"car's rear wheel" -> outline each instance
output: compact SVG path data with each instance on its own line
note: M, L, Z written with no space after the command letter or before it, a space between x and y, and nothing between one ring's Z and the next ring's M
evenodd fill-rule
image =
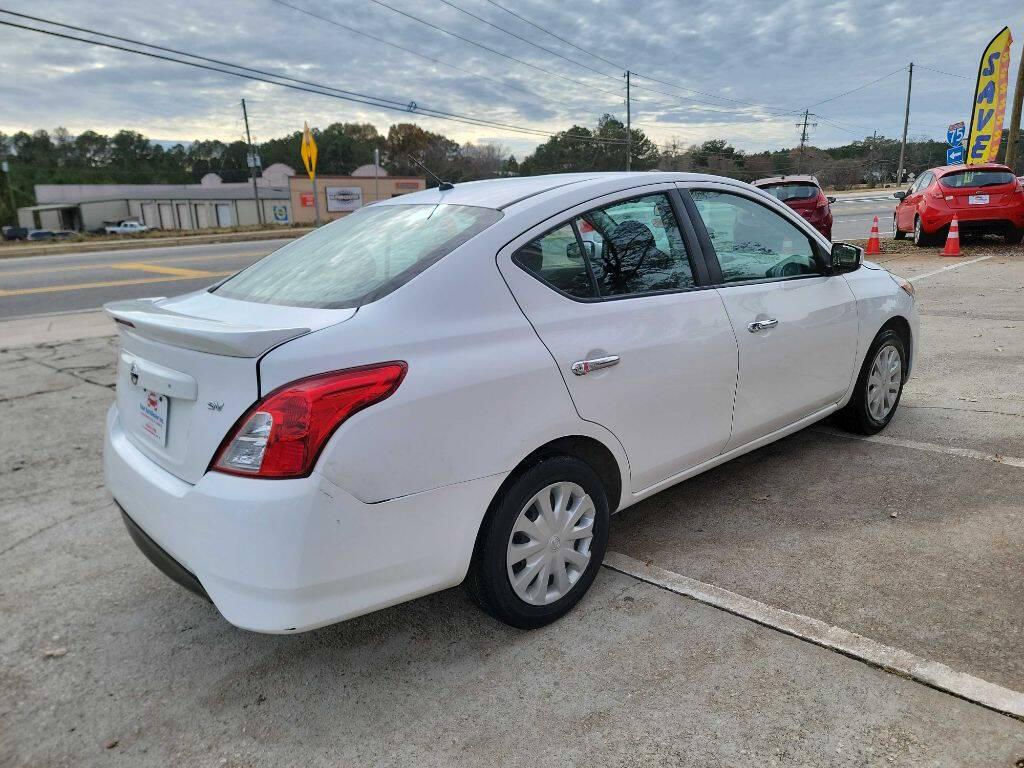
M842 419L846 427L852 431L864 434L873 434L883 429L893 417L900 400L907 373L907 354L906 341L895 329L889 328L879 332L868 352L857 380L851 400L842 412Z
M518 628L529 629L543 626L561 617L577 603L592 583L604 557L608 538L609 506L604 486L590 465L574 457L554 456L542 460L523 471L498 498L481 534L466 583L468 591L481 608L496 618Z
M898 225L898 218L894 213L893 223L893 227L894 239L899 240L904 240L907 234L901 231Z

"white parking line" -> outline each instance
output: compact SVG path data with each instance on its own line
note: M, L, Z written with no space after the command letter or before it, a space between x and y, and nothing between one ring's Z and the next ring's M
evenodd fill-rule
M858 435L825 428L815 428L815 432L841 438L875 443L972 459L983 460L1019 468L1024 468L1024 458L989 453L973 449L897 438L879 434L873 435Z
M956 262L941 268L919 275L908 278L911 282L915 282L964 266L980 262L992 258L995 254L988 255L969 260Z
M871 639L813 618L793 613L640 561L621 553L608 551L605 556L605 567L674 593L688 597L767 627L911 679L1000 713L1024 720L1024 694L955 670L943 664L923 658L904 650L887 646Z

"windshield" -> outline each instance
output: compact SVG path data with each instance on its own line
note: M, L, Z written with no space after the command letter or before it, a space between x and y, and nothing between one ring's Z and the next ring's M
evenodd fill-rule
M318 229L274 252L213 289L218 294L231 298L264 303L317 308L347 308L367 304L391 292L501 218L500 211L473 206L420 204L370 206Z
M954 189L973 187L983 187L1009 184L1013 182L1015 177L1010 171L994 170L973 170L952 172L941 177L938 182L944 187Z
M802 183L784 183L761 187L767 192L781 201L808 199L816 196L818 192L818 188L812 184Z

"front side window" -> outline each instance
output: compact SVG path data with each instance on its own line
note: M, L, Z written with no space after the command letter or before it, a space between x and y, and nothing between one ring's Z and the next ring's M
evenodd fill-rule
M500 211L482 207L438 204L370 206L322 227L284 246L213 289L218 295L262 303L321 308L357 307L375 300L403 285L432 264L501 218Z
M715 250L726 283L795 277L820 273L812 241L803 231L774 211L742 196L707 190L692 190L691 194Z

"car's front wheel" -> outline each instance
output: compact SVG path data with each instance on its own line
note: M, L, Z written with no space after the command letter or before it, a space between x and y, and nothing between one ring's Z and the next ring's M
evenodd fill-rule
M851 400L842 412L842 417L846 427L852 431L864 434L874 434L883 429L893 417L900 400L908 369L906 341L896 330L889 328L879 332L868 352L857 380Z
M907 234L901 231L898 225L898 216L894 214L893 227L894 239L899 240L904 240Z
M608 541L609 505L604 486L590 465L571 456L554 456L543 459L520 474L495 502L495 506L481 533L466 583L468 591L481 608L498 619L518 628L529 629L543 626L561 617L577 603L592 583L602 562Z

